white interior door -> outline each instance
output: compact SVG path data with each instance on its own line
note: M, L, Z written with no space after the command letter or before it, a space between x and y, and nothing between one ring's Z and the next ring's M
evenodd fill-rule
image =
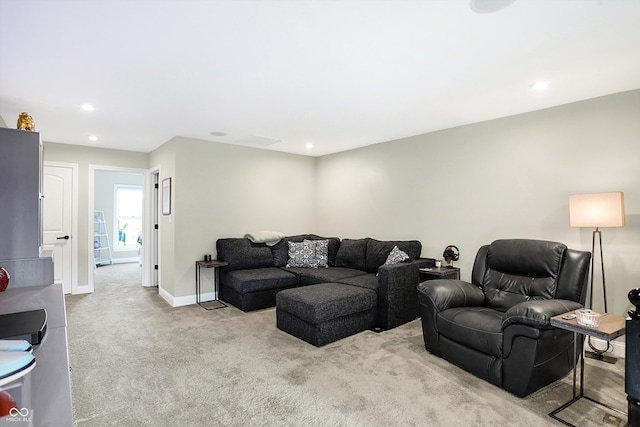
M64 293L71 293L75 274L74 246L74 176L77 172L73 165L60 165L44 164L43 191L44 196L43 207L43 245L45 250L54 250L54 282L63 284Z

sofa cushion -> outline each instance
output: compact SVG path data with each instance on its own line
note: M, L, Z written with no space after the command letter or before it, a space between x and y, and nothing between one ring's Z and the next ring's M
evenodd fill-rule
M317 324L332 319L370 310L377 306L377 294L371 290L353 286L335 283L324 283L300 288L287 289L276 294L276 305L278 311L283 310L311 324Z
M439 313L436 320L437 328L442 335L454 341L467 347L470 347L482 353L487 354L500 358L502 357L502 348L503 338L501 326L503 313L486 307L456 307Z
M253 243L246 238L223 238L216 241L217 259L228 262L230 264L222 268L223 271L269 267L274 267L272 253L270 248L263 243Z
M369 289L373 290L377 292L378 291L379 283L378 277L372 273L369 273L356 276L336 280L336 282Z
M299 276L300 285L310 285L319 283L336 282L341 282L343 279L367 274L364 271L339 267L331 267L324 269L302 268L291 268L285 267L284 270L290 272Z
M328 265L331 266L335 266L336 257L340 247L341 243L340 239L335 237L328 237L330 238L326 238L329 242L328 253Z
M280 289L294 287L297 285L297 277L293 274L279 268L271 267L270 268L250 269L232 271L227 273L227 285L240 294L244 294L269 290L274 289Z
M366 252L365 270L370 273L376 273L379 267L384 264L395 245L396 246L408 255L410 260L419 258L422 250L422 246L420 242L415 240L407 241L380 241L373 239L367 239Z
M366 271L366 252L368 239L343 239L338 250L335 263L335 267L342 267Z
M288 260L288 242L285 237L285 239L283 239L275 245L270 248L272 252L273 260L275 267L283 267L287 264Z

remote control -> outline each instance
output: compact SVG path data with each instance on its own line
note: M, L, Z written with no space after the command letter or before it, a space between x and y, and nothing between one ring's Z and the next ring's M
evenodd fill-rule
M563 314L562 319L566 320L570 320L576 318L576 314L567 314L569 315L564 315Z

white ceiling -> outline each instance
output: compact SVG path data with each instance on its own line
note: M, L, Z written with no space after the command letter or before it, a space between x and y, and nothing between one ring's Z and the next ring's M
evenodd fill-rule
M469 0L219 0L215 1L141 0L0 0L0 114L11 128L15 126L19 112L28 111L45 141L149 152L176 136L259 147L265 137L280 140L266 149L317 156L447 128L526 112L609 94L640 88L640 0L517 0L501 12L480 14L471 10ZM550 82L548 91L536 92L528 86L540 79ZM93 113L80 110L83 102L95 105ZM89 134L98 136L98 142L88 141ZM225 132L227 136L212 136L209 132Z

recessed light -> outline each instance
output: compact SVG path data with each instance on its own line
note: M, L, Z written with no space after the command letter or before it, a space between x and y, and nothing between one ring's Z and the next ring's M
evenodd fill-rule
M228 135L226 134L228 133L217 131L213 131L215 132L210 132L210 135L215 136L220 136L220 137Z
M97 141L98 139L98 137L94 135L92 135L87 138L92 141Z
M81 106L82 110L87 111L94 111L95 109L95 107L93 105L89 104L84 104Z
M530 88L534 90L541 91L547 89L549 85L549 82L545 81L539 81L530 85Z
M308 143L304 146L307 147L305 148L309 150L313 148L313 144L312 143Z

